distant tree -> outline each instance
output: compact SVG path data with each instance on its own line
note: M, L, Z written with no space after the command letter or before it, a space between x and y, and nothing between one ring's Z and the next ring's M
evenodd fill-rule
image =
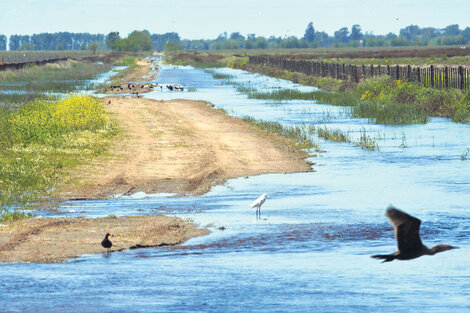
M350 39L353 41L358 41L362 39L364 35L362 34L360 25L354 24L356 25L353 25L351 30Z
M254 48L259 49L266 49L268 45L267 46L267 41L265 37L259 36L261 37L258 37L255 43Z
M460 35L458 36L444 36L440 38L438 38L437 44L440 45L463 45L467 43L467 41L464 36Z
M416 25L410 25L402 29L400 29L399 36L404 38L405 40L409 41L413 41L417 39L422 33L420 28Z
M395 38L391 40L390 41L390 45L393 46L408 46L412 45L412 42L401 36Z
M82 43L81 47L80 45L80 50L86 50L87 49L87 45L84 43Z
M460 35L460 31L459 26L458 24L454 24L446 27L442 30L443 35L446 36L456 36Z
M470 41L470 27L466 27L461 33L462 37L463 35L464 37L467 41Z
M349 31L347 27L344 27L334 32L334 37L337 43L338 42L343 43L347 43L349 40Z
M233 32L232 34L231 32L230 39L233 40L245 40L245 37L238 32Z
M115 42L115 46L118 50L123 51L131 51L135 52L142 51L149 51L152 49L153 43L148 32L140 31L133 31L127 38L119 40Z
M110 32L106 37L106 43L108 48L114 50L116 50L115 43L119 40L120 40L119 32Z
M35 50L34 44L33 44L29 42L24 42L26 43L22 43L20 47L19 46L18 50L25 51L25 50L30 51Z
M164 52L167 53L169 52L181 50L181 46L179 44L173 43L166 43L164 46Z
M56 45L56 49L54 50L64 50L64 44L63 43L59 43Z
M304 34L303 39L308 42L310 43L314 41L315 39L315 31L313 26L313 22L310 22L307 27Z
M152 34L150 37L152 41L153 47L153 49L159 51L163 51L164 49L164 44L167 43L175 43L179 44L181 41L179 36L178 33L174 32L168 32L170 33L160 34Z
M98 43L97 42L93 42L89 44L88 47L89 50L92 51L93 54L97 54L96 53L98 47Z
M0 35L0 50L6 50L7 46L7 37L4 35Z
M219 34L219 35L216 40L218 40L222 41L227 40L227 32L226 32Z

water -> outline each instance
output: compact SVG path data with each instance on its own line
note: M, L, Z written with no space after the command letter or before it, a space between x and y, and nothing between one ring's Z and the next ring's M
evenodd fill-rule
M197 90L193 92L156 91L145 96L154 99L186 98L207 100L235 116L251 116L268 121L277 121L287 125L318 124L349 131L351 136L357 138L362 130L379 139L380 151L366 151L345 143L331 143L318 139L324 153L314 159L316 173L274 174L234 179L202 196L175 198L170 195L146 195L142 193L100 201L76 201L65 203L62 207L65 216L81 216L98 217L113 214L117 216L162 213L191 219L213 231L210 235L193 239L179 247L134 250L104 255L86 255L63 264L0 264L0 311L109 312L256 311L265 312L308 311L331 312L460 312L470 311L470 238L470 180L470 161L459 160L463 151L470 146L470 126L453 123L446 119L434 118L426 125L384 126L369 124L365 119L351 119L342 108L305 101L279 102L247 99L228 82L217 80L202 70L185 67L162 66L158 80L162 84L177 83ZM421 230L423 242L429 246L442 243L461 247L432 257L427 256L411 261L399 261L383 264L369 257L373 254L390 253L396 250L392 229L383 214L390 203L423 220ZM231 81L267 90L277 88L304 88L288 82L230 69L220 69L216 72L233 75ZM263 192L270 195L261 210L262 220L256 220L254 211L247 206Z

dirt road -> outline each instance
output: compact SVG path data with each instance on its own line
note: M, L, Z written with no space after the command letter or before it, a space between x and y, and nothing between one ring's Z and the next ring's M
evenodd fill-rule
M110 97L111 102L107 107L120 126L123 134L116 142L112 150L113 157L104 157L77 169L73 174L77 179L60 190L59 197L63 199L81 198L85 199L104 198L118 194L131 194L138 191L144 191L148 193L166 192L199 194L207 192L212 186L222 183L231 178L269 173L285 173L311 171L311 167L304 159L308 154L295 148L293 143L283 138L264 132L241 120L229 116L219 110L214 109L205 102L183 100L165 101L157 101L139 98L134 99Z

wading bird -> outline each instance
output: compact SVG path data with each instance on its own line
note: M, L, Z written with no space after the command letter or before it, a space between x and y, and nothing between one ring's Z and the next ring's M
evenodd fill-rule
M387 216L394 229L394 233L398 244L398 251L394 253L386 255L377 255L371 256L372 258L383 259L383 262L389 262L395 260L410 260L425 255L433 255L440 252L458 248L450 245L437 245L430 249L424 246L420 238L419 230L421 222L420 220L401 211L393 207L389 207L386 212L386 216Z
M261 206L265 201L267 197L269 197L268 195L263 193L260 197L258 197L252 204L251 202L250 208L255 208L256 206L256 214L257 218L260 217L260 210Z
M105 236L103 240L101 241L101 245L108 250L106 251L109 252L109 250L112 246L112 242L107 238L112 235L108 232Z

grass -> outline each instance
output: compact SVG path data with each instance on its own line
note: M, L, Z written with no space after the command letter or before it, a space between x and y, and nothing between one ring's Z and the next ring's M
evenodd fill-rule
M255 119L251 117L244 117L243 120L251 124L264 131L275 134L293 141L297 148L306 149L313 149L317 152L323 152L319 147L318 143L313 140L310 135L311 130L307 127L293 126L284 126L280 123L276 122L268 122Z
M123 70L119 71L114 75L111 78L111 83L112 85L116 85L120 84L123 79L127 76L136 71L139 67L139 65L137 65L138 57L129 56L125 56L118 59L115 63L115 65L120 66L126 66L128 67Z
M378 150L379 150L379 145L378 147L377 141L368 135L365 129L363 129L362 131L361 129L361 134L359 140L354 145L363 149L371 151Z
M71 96L65 99L37 99L16 110L0 109L0 199L1 217L3 221L18 217L27 217L11 207L28 206L29 203L38 201L45 195L49 194L54 186L64 179L63 171L88 159L101 154L106 150L112 136L116 135L116 129L102 107L101 100L87 96Z
M324 128L318 128L317 131L317 135L322 138L329 141L336 142L343 142L350 143L351 139L348 133L346 133L339 129L333 130L330 129L326 127L322 127Z
M87 85L86 80L91 80L98 74L112 69L110 65L93 62L82 62L70 60L59 63L49 63L43 66L32 65L26 68L14 71L8 70L0 72L0 90L23 90L34 93L55 92L65 93L74 91L78 88L90 88L94 86Z
M217 73L213 70L205 70L205 72L212 75L214 79L220 79L220 80L224 79L225 80L233 78L233 76L228 74L223 74Z

